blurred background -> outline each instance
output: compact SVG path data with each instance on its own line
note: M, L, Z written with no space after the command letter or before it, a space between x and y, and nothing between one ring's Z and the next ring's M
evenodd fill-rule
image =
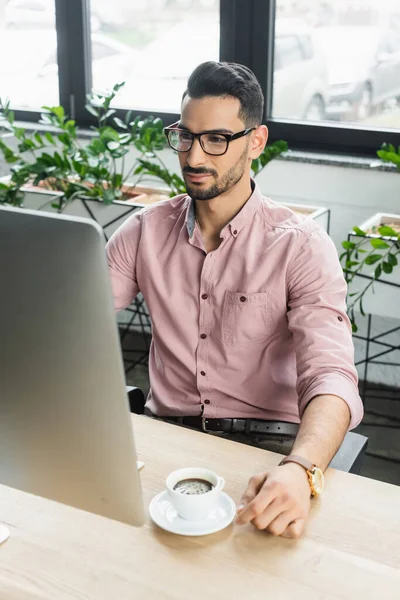
M369 126L400 128L400 0L277 0L276 9L273 102L272 116L285 119L353 123ZM203 60L219 60L219 0L91 0L91 38L93 91L107 91L116 81L126 81L126 86L119 92L118 107L169 113L179 113L181 95L190 71ZM0 98L3 90L17 108L37 110L44 104L58 105L58 77L55 17L55 0L0 0Z

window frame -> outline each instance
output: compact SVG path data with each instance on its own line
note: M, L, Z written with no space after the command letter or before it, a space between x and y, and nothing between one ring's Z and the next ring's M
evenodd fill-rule
M271 114L274 67L274 48L276 0L220 0L220 60L238 62L247 65L256 75L265 94L265 123L269 129L271 141L282 139L287 141L291 149L361 156L376 156L376 150L385 142L400 145L400 131L395 129L364 128L357 125L322 123L314 124L273 118ZM86 98L92 87L91 64L90 0L55 0L60 103L81 128L86 128L95 125L95 118L85 110ZM132 115L151 116L161 117L166 127L179 119L179 114L163 112L159 113L136 110L132 108ZM37 122L41 111L15 110L16 119L29 122ZM129 110L118 109L116 115L123 119Z

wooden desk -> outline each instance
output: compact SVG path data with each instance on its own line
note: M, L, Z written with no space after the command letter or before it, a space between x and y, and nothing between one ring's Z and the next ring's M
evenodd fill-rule
M399 600L400 593L400 488L330 469L326 477L326 493L313 507L306 535L300 541L275 538L250 526L240 528L234 525L219 533L201 538L178 537L160 530L148 520L144 527L138 529L5 487L0 485L0 520L10 527L11 537L0 549L0 600L7 600L93 600L237 599L246 600L275 597L280 600L371 599ZM145 461L142 477L146 506L163 487L166 475L175 468L194 465L209 467L226 478L226 490L237 503L251 474L278 463L278 455L148 419L134 416L134 424L139 458Z

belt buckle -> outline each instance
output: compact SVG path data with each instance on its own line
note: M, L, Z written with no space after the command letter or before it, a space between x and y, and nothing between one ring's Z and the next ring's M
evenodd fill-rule
M211 430L207 429L206 423L208 420L208 418L206 417L201 417L202 429L203 432L207 433L211 432L213 433L217 433L222 434L226 432L222 430Z

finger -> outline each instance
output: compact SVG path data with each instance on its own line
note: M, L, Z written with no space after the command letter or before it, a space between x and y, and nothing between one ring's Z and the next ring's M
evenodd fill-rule
M258 529L261 530L267 529L268 526L276 520L282 515L289 512L293 507L293 501L290 500L288 496L281 497L281 496L274 499L264 510L261 515L252 520L252 524ZM287 522L284 528L285 529L287 525L290 521Z
M280 487L269 483L267 479L260 487L258 492L248 504L238 513L237 522L240 526L250 522L261 515L275 499L278 495Z
M266 477L264 473L259 475L255 475L250 479L247 487L242 497L239 505L237 511L239 512L243 510L254 498L258 493L260 489L264 483Z
M281 536L287 538L298 539L303 533L305 528L306 520L304 519L296 519L290 523L286 529L282 532Z
M295 509L287 510L281 513L275 520L271 522L266 529L270 533L275 536L279 536L283 534L283 532L288 531L290 524L294 522L298 518L299 514Z

